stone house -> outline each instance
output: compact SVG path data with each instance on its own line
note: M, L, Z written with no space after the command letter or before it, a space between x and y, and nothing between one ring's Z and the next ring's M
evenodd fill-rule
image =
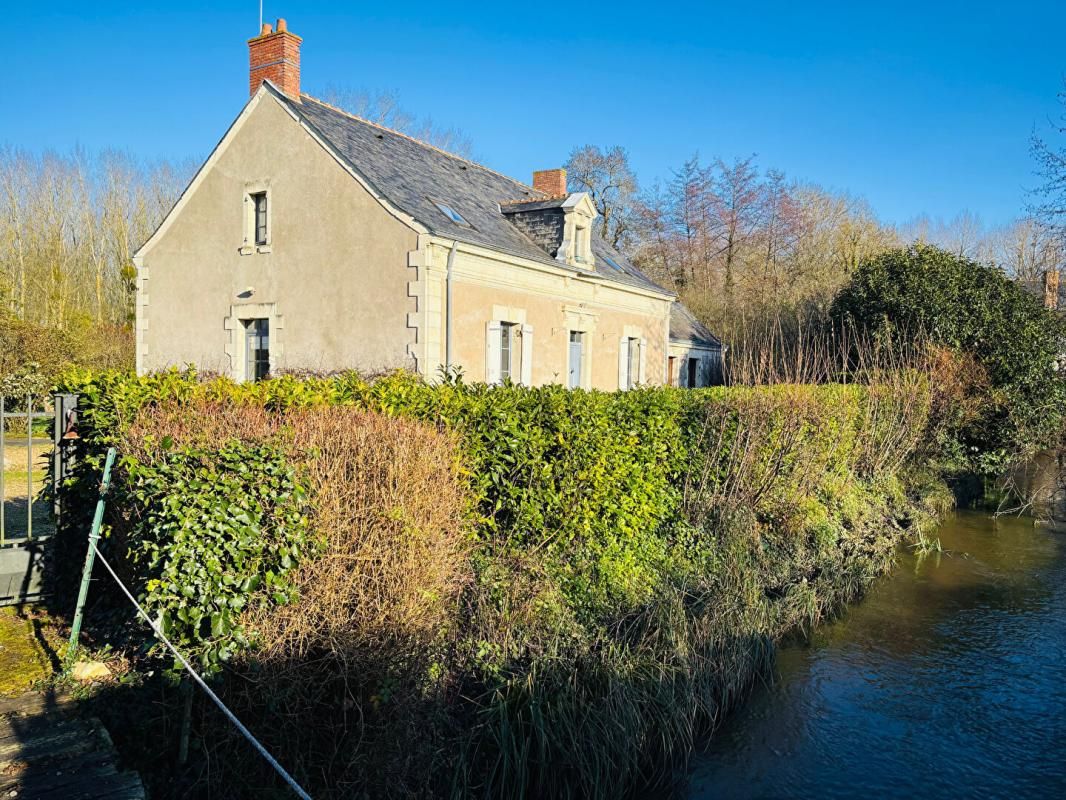
M530 186L410 137L349 114L300 92L300 39L280 20L250 40L250 99L155 233L134 256L137 269L136 341L138 373L189 364L249 381L286 369L375 371L407 367L433 380L444 367L459 368L467 381L514 382L612 390L643 384L707 385L717 376L723 345L667 292L594 233L596 210L586 193L568 193L563 169L536 171Z

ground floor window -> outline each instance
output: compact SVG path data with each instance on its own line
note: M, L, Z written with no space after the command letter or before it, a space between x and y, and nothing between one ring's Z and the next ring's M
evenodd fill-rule
M499 384L510 381L516 384L529 385L531 381L533 334L533 327L519 321L505 321L498 318L487 322L486 353L486 382L490 384Z
M687 365L687 382L686 384L688 388L696 388L698 385L699 359L695 358L689 358Z
M515 323L502 322L500 326L500 381L516 380L514 368L516 364L515 351L515 334L518 327Z
M268 377L270 368L269 331L269 319L262 318L242 321L245 328L245 379L252 381L258 381Z
M582 380L584 353L584 343L585 333L577 331L570 331L569 336L568 359L568 387L572 389L581 388Z
M641 351L641 339L630 336L627 341L626 373L624 385L625 389L634 388L639 383Z

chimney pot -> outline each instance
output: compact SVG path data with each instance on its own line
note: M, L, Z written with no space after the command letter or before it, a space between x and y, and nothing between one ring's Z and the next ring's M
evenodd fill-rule
M567 195L566 180L566 170L562 168L534 171L533 176L533 188L538 191L548 195L550 197L562 197Z
M1046 309L1053 310L1058 310L1059 301L1059 289L1060 277L1058 269L1046 270L1043 275L1044 283L1044 303Z
M302 41L300 37L288 31L286 19L278 18L276 32L269 23L264 23L259 36L249 40L249 93L253 96L265 80L269 80L283 93L296 102L300 102L300 49Z

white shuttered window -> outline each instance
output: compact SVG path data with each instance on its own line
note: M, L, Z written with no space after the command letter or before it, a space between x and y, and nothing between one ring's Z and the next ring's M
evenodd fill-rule
M533 326L497 320L487 323L486 332L486 383L499 384L509 380L526 385L531 383L533 336Z
M619 389L623 390L633 388L645 380L646 359L644 343L642 339L634 337L621 337L619 345L618 368L619 374L618 381Z

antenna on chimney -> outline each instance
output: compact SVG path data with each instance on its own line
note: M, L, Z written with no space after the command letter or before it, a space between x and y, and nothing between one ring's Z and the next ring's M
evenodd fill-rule
M259 0L259 26L258 30L262 31L263 15L263 0Z

